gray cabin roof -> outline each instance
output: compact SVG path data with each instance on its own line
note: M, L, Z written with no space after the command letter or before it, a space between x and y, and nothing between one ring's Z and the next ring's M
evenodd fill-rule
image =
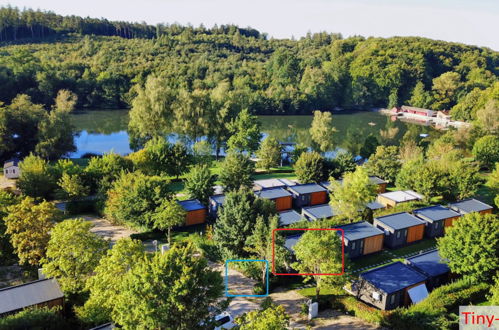
M406 259L408 264L412 266L421 271L428 276L438 276L450 272L450 268L447 264L447 261L441 258L437 249L429 252Z
M5 161L3 168L5 168L3 169L9 168L13 166L18 166L20 161L19 159L12 159Z
M285 226L301 221L303 218L299 213L293 210L288 210L290 211L284 211L279 213L279 225L281 226Z
M298 241L301 237L302 234L298 234L296 235L288 236L285 238L285 242L284 244L285 248L291 252L294 252L294 247Z
M286 190L282 188L271 188L269 189L265 189L258 191L255 192L255 196L256 195L261 198L268 199L275 199L284 197L291 196L291 193L290 193Z
M337 213L333 210L329 204L320 204L322 205L311 206L302 208L302 213L307 216L314 220L319 219L329 218L337 215Z
M376 176L369 176L370 183L376 185L385 184L388 182ZM342 184L343 180L344 179L340 178L336 180L337 183ZM330 184L330 182L324 182L324 184L327 184L328 187ZM322 182L321 185L323 184Z
M219 205L223 205L223 204L225 200L225 195L221 194L217 195L214 195L210 197L210 200L214 202Z
M57 281L54 279L44 279L15 286L0 289L0 314L11 312L31 306L58 299L64 296Z
M427 277L419 272L400 262L396 262L391 264L370 270L360 274L360 277L386 293L390 294L404 289L415 284L425 281Z
M454 217L460 216L460 214L448 208L441 205L432 206L413 210L413 214L422 219L431 223L442 220Z
M462 200L454 203L450 203L449 206L452 209L463 214L474 212L478 212L487 210L492 209L492 206L491 206L480 201L476 199L465 199L467 200Z
M298 195L305 194L310 194L316 192L320 192L327 191L327 189L318 184L314 183L309 183L311 184L301 184L289 187L287 188L291 191Z
M367 222L363 221L364 222L360 222L334 227L339 229L343 229L344 233L345 239L349 241L354 241L370 237L379 235L383 235L384 233L383 231L373 226Z
M188 200L178 201L178 202L182 207L185 211L189 212L190 211L194 211L206 208L201 204L199 200L195 199L190 199L192 200Z
M395 191L379 194L379 196L382 196L386 198L394 201L398 203L408 201L420 200L423 199L423 196L411 190L407 190L405 191Z
M424 224L424 221L406 212L399 212L401 213L396 213L388 215L375 218L375 220L380 222L386 226L395 230L397 230L414 226Z
M279 179L273 178L272 179L268 179L258 180L254 181L254 185L258 187L256 188L262 189L266 189L282 187L286 187L286 184Z
M385 208L386 207L382 204L376 201L372 201L374 202L367 203L366 206L368 208L372 210L376 210Z

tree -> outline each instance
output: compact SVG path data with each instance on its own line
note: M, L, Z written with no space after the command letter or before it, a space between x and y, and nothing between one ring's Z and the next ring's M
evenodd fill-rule
M463 161L459 161L451 166L449 173L450 178L451 182L451 194L454 198L459 200L473 197L477 192L479 188L482 183L479 172L479 168L476 164Z
M212 174L209 167L206 165L197 165L192 167L190 171L186 176L184 188L187 192L190 199L198 199L203 205L207 206L209 201L209 197L213 195L214 191L215 178Z
M7 208L9 215L4 219L7 227L6 233L10 235L10 239L21 264L27 264L35 266L40 264L40 260L45 256L46 251L54 221L60 217L60 211L51 203L44 201L35 205L35 200L30 197L25 197L19 204L13 205Z
M128 238L120 238L112 248L107 251L106 255L102 257L94 271L94 275L87 280L85 286L85 290L89 292L89 297L84 306L76 308L76 313L79 319L84 321L87 324L102 324L111 320L111 315L116 299L120 292L121 288L121 280L131 268L144 261L145 255L145 251L144 246L141 241Z
M6 232L7 228L4 219L8 214L8 207L17 204L19 201L17 197L13 194L4 190L0 190L0 266L12 259L13 249L12 245L10 242L10 236Z
M56 180L49 164L46 160L31 154L31 155L27 157L19 164L21 175L17 182L17 186L25 195L37 198L51 198L56 188Z
M326 174L328 171L330 176L335 178L339 178L345 173L355 171L357 164L355 163L353 155L349 152L338 152L335 158L327 160L325 164L327 168Z
M211 144L207 141L206 140L202 140L195 143L192 147L196 165L197 164L207 164L207 165L211 164L212 158L213 148Z
M85 183L83 178L81 174L75 174L71 175L67 173L63 173L62 177L59 179L58 184L62 191L61 196L64 199L76 200L83 197L88 196L90 189Z
M185 172L190 162L190 158L187 149L184 144L178 143L173 145L171 144L163 138L154 138L146 143L144 148L145 153L138 163L138 169L149 175L165 175L178 177Z
M91 188L90 189L92 193L98 192L104 196L114 183L122 174L122 172L127 172L133 170L133 164L131 160L123 157L115 153L111 152L103 155L102 157L92 157L89 162L89 163L85 169L85 173L89 178Z
M238 256L245 256L246 237L250 236L255 224L256 219L255 200L254 194L250 190L240 189L241 190L232 191L226 194L223 208L219 211L217 220L214 227L214 240L222 253L224 257L228 258Z
M332 150L334 146L333 136L336 131L332 123L333 121L331 112L314 111L314 115L311 126L310 130L310 134L313 142L317 145L317 149L322 152L324 152Z
M495 168L489 176L487 182L488 187L490 188L495 196L495 197L494 201L497 207L499 207L499 163L495 163Z
M112 318L115 323L119 324L125 329L133 329L140 327L151 329L159 328L184 329L195 329L201 324L208 324L211 318L210 307L216 303L222 295L223 289L223 282L220 273L208 267L206 259L196 256L196 249L189 243L186 247L175 246L164 254L157 253L151 258L144 258L132 267L121 280L121 285L117 296L113 303Z
M153 222L153 226L158 229L163 230L167 229L167 234L168 244L171 245L171 228L175 226L181 225L185 222L186 216L186 212L178 202L172 199L164 199L155 211L151 216Z
M41 260L43 267L43 272L46 276L56 278L62 289L66 294L75 294L80 293L84 290L86 281L90 278L103 255L104 255L110 244L98 235L90 231L92 223L82 219L70 219L57 224L51 231L50 239L47 246L46 257Z
M480 138L475 142L472 152L475 159L490 169L496 162L499 162L499 137L492 135L487 135Z
M417 143L413 140L405 140L400 147L399 152L399 157L401 161L403 164L412 161L419 160L423 160L424 156L423 152L423 148L417 145Z
M335 230L309 230L304 232L293 248L297 262L293 264L293 268L300 273L322 274L335 273L342 273L342 259L341 240ZM321 289L326 286L340 286L347 281L346 276L342 275L335 276L311 275L306 279L314 279L316 286L316 300L318 300Z
M379 142L377 138L372 134L370 134L365 138L364 143L360 149L359 154L362 157L367 159L368 158L374 153L375 153L376 149L379 145Z
M171 198L171 193L169 189L169 181L165 178L154 176L147 176L139 172L133 172L131 173L123 173L108 192L105 204L104 213L108 219L117 223L125 223L132 226L153 225L154 221L151 218L163 201Z
M400 163L398 148L395 146L380 146L376 148L376 153L370 157L366 165L369 174L379 177L390 182L394 182L398 172L401 167L401 161Z
M476 114L478 123L483 130L489 134L497 134L499 131L499 100L490 100L483 109L478 110Z
M27 308L17 313L6 316L0 319L0 329L20 330L27 329L39 329L62 330L67 329L71 327L70 323L63 317L61 311L56 307L52 308L44 307L30 307L32 308Z
M252 187L253 183L251 176L253 173L254 167L254 163L246 156L238 153L230 152L229 153L221 164L221 170L219 175L219 179L222 185L226 191L236 190L241 187L245 187L249 188Z
M490 290L490 295L489 300L492 306L496 306L499 305L499 275L498 273L495 277L495 280L493 285Z
M310 183L315 182L317 183L323 181L324 175L324 159L319 153L315 152L305 152L300 155L299 159L295 162L294 167L295 173L298 179L302 183Z
M377 187L371 183L366 171L364 168L359 166L354 172L350 172L345 174L340 185L336 180L331 180L331 191L332 191L330 203L331 207L339 214L349 219L353 220L359 216L359 212L365 209L367 203L372 202L376 196Z
M282 148L278 141L274 138L268 136L261 144L259 149L257 153L257 157L259 158L258 165L263 168L267 171L269 171L271 167L276 167L280 165Z
M458 72L446 72L441 75L433 80L433 84L432 88L436 94L434 96L436 100L433 107L440 110L445 109L449 109L455 104L456 94L458 90L461 86L461 78Z
M415 107L426 108L430 105L432 98L430 92L426 91L425 87L423 82L419 81L420 82L417 82L412 92L411 99L409 100L409 104Z
M244 314L236 320L236 322L241 330L261 330L265 329L274 330L283 330L288 329L289 323L289 317L285 311L284 307L282 305L278 305L272 304L272 305L257 311L252 311Z
M448 260L448 264L452 272L473 280L478 281L490 282L495 273L499 267L499 257L497 247L499 243L499 223L495 215L489 214L482 215L476 212L467 214L462 217L450 227L446 228L446 235L436 240L439 251L441 257Z
M242 152L243 151L247 151L250 155L257 150L261 139L260 124L257 117L250 114L248 110L246 109L240 112L235 120L230 123L229 128L232 135L230 137L227 142L228 149L234 151Z
M273 256L273 252L276 260L280 259L280 257L286 255L286 250L283 248L284 244L284 240L282 236L278 235L275 237L276 241L272 240L273 231L279 227L279 216L273 216L268 219L262 216L258 216L252 234L247 238L245 250L255 256L256 259L263 260L271 260ZM265 285L266 279L267 267L266 263L260 262L261 276L262 285Z

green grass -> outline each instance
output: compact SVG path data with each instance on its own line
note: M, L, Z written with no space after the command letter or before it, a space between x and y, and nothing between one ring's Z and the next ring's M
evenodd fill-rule
M358 258L351 261L352 270L355 270L370 266L382 263L387 263L391 262L392 258L385 250L380 251L380 252L370 255Z
M390 252L398 257L401 257L410 254L415 253L422 250L434 247L436 247L436 240L434 239L425 239L420 242L403 247L398 249L390 250Z
M255 180L270 179L276 178L277 179L288 179L293 180L291 179L296 179L296 175L293 173L266 173L264 174L255 174L251 177Z

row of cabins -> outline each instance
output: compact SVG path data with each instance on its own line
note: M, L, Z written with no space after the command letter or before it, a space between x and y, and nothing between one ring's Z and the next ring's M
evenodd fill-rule
M414 210L410 213L406 212L401 212L375 218L372 225L365 221L335 227L343 230L344 234L345 254L348 254L349 258L355 258L381 251L385 247L392 249L396 249L406 245L420 241L425 237L430 238L442 236L445 234L445 228L449 227L460 217L465 214L472 212L478 212L483 214L492 212L493 207L475 199L469 199L451 204L447 207L441 205L437 205ZM285 245L290 251L301 235L287 236Z

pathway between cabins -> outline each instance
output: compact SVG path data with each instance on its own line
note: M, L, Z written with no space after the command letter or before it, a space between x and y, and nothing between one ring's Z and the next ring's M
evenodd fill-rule
M98 217L94 216L86 215L84 216L77 216L77 218L82 218L85 220L92 222L93 226L90 231L99 235L106 239L110 239L113 244L119 239L124 237L128 237L132 234L137 233L136 231L130 229L123 226L113 224L107 220L103 218Z

